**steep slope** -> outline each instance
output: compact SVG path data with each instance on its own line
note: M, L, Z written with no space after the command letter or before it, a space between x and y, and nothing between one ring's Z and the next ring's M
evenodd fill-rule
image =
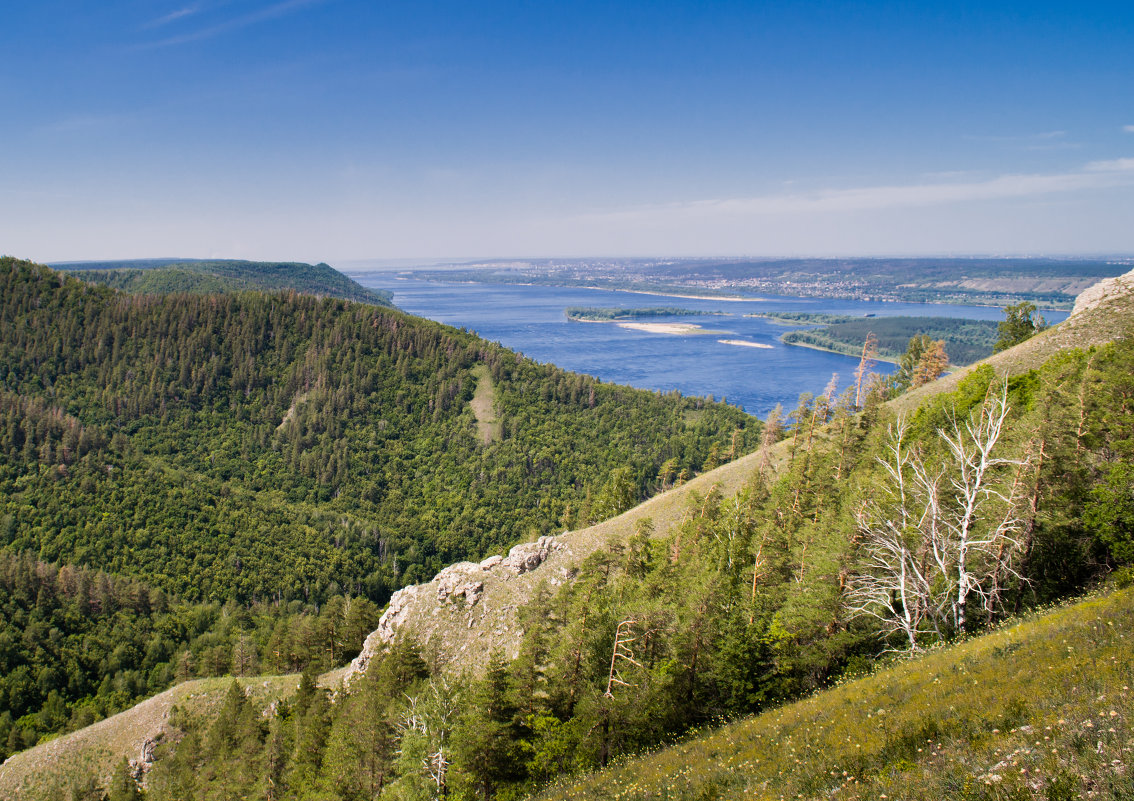
M494 555L478 563L461 561L444 569L429 582L404 588L395 593L377 629L368 637L361 654L344 674L346 680L365 669L375 652L393 640L404 628L434 660L456 672L482 670L494 654L515 658L523 633L517 614L543 583L552 589L572 580L581 561L610 542L626 542L641 521L649 519L658 532L667 532L680 523L692 498L706 495L714 489L727 496L735 495L750 477L763 455L756 452L703 474L682 485L661 494L616 517L586 528L540 538L537 542L514 546L506 555ZM778 459L787 446L776 446L771 458Z
M554 588L570 581L582 561L611 541L626 543L642 520L651 518L657 538L667 536L680 522L694 493L704 496L715 486L726 497L734 495L750 479L760 459L768 458L773 468L782 461L792 444L784 440L771 448L766 457L756 452L699 476L696 480L662 494L619 516L592 527L542 539L537 543L518 547L507 557L494 557L481 563L458 563L447 568L428 583L405 588L396 593L378 628L369 638L353 669L364 669L371 655L400 631L409 632L441 664L450 664L457 670L483 668L492 652L515 657L522 634L516 615L542 583ZM1134 271L1108 280L1085 292L1073 315L1060 324L1012 348L889 401L886 405L897 412L910 413L935 396L955 391L965 378L986 364L1001 375L1013 376L1037 368L1062 351L1107 343L1134 331Z
M577 500L589 489L597 498L613 469L630 466L635 500L647 491L667 458L696 472L715 448L727 448L736 430L741 451L753 446L759 423L732 406L617 387L526 360L474 336L391 310L299 295L123 296L13 261L0 265L0 359L7 369L0 378L0 548L35 550L42 559L95 564L103 570L139 575L160 589L191 599L320 598L333 583L383 603L397 586L424 579L452 560L487 553L586 513ZM501 436L486 444L478 436L471 403L479 375L492 376Z
M207 293L257 290L268 291L292 290L307 294L321 295L392 308L391 293L366 288L324 263L314 265L294 262L256 262L233 260L184 260L168 259L118 262L85 262L54 265L83 280L130 293L163 294L176 292Z
M124 756L140 770L150 764L156 746L172 735L169 720L174 706L189 713L208 716L215 713L233 680L229 678L214 678L184 682L137 705L129 710L10 757L0 767L0 800L47 798L54 794L64 795L80 777L91 776L102 787ZM258 677L239 681L255 704L263 710L278 699L290 696L299 685L300 676Z
M809 799L1020 799L1129 798L1134 788L1129 768L1134 742L1134 635L1134 589L1072 605L846 683L796 703L693 737L687 742L545 791L540 799L615 799L804 798Z

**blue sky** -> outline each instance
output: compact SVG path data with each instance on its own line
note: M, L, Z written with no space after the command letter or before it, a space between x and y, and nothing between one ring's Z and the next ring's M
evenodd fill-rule
M340 265L356 259L624 255L799 255L1134 252L1134 3L957 2L352 2L348 0L107 0L98 3L45 1L0 9L0 104L0 252L42 260L190 256L323 260Z

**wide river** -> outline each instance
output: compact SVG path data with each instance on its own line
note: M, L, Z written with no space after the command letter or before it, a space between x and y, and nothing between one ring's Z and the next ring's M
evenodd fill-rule
M422 281L387 272L351 274L363 286L392 290L394 303L404 311L457 327L463 327L536 360L617 383L659 391L679 390L684 395L715 396L762 418L779 402L790 410L803 392L821 393L833 374L838 374L841 389L852 383L858 359L781 343L777 337L788 329L764 319L743 316L754 313L800 311L882 316L905 315L1001 320L1004 316L999 308L934 304L894 303L772 296L759 300L693 299L620 291L500 284L481 284ZM679 335L630 330L611 323L570 322L563 312L569 306L624 307L667 307L726 312L727 316L666 317L642 322L689 322L720 334ZM1066 312L1043 312L1050 323L1066 318ZM874 370L889 375L894 366L879 362ZM739 341L767 347L728 344L720 340Z

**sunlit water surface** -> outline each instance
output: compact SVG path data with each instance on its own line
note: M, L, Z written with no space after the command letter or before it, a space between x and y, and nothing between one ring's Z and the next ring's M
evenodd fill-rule
M536 360L617 383L666 392L675 389L686 395L714 396L763 418L778 402L791 409L802 392L820 393L835 373L842 388L852 382L858 359L781 343L779 337L787 328L764 319L743 316L754 313L795 311L884 316L909 315L999 320L1004 318L999 308L954 305L875 302L774 296L748 301L684 298L619 291L502 284L475 284L422 281L389 273L354 274L363 286L392 290L395 304L407 312L457 327L463 327ZM725 312L728 316L688 316L649 321L693 323L720 334L676 335L629 330L610 323L568 322L563 310L571 306L626 307L668 307ZM719 340L737 340L771 347L762 348L725 344ZM1066 318L1066 313L1044 312L1050 323ZM889 374L895 367L879 362L874 371Z

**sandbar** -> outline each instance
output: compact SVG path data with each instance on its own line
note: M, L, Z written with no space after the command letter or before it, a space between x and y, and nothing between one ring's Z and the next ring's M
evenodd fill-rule
M717 341L722 344L747 347L765 349L772 349L773 346L767 344L735 339L722 339Z
M710 333L697 324L685 323L616 322L617 327L633 330L655 333L678 335L705 334Z

